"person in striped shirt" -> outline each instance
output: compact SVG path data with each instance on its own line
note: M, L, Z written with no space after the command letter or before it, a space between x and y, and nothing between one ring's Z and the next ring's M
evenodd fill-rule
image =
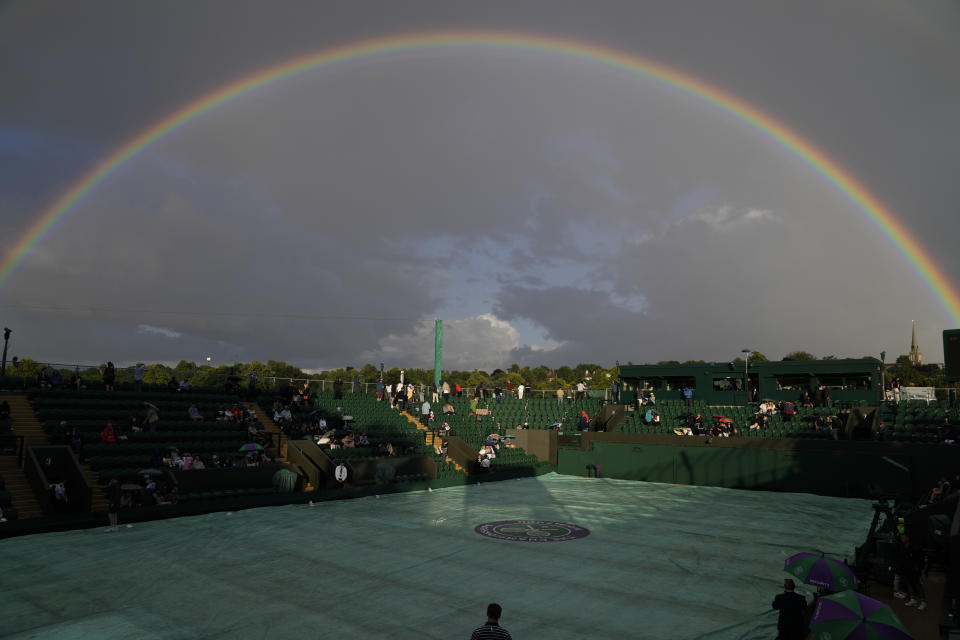
M471 636L470 640L512 640L510 633L505 629L499 626L499 622L502 612L502 607L496 603L490 603L487 608L487 620L484 625L474 630Z

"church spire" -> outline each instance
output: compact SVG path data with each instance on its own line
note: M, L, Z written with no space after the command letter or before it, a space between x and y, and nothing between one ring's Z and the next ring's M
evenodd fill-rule
M920 350L917 342L915 321L912 321L912 331L911 346L909 356L909 360L913 365L918 366L923 365L923 356Z

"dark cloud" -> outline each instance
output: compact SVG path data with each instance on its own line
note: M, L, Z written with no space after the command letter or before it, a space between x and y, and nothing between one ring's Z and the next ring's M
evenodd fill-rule
M915 318L928 359L939 359L939 332L953 321L882 231L835 186L769 137L700 100L631 73L560 55L485 48L395 53L308 72L250 93L193 121L139 154L84 199L38 244L0 291L4 322L16 327L17 354L59 360L283 359L312 368L379 361L411 366L431 362L433 317L446 320L448 366L490 368L517 362L550 364L697 358L726 360L746 346L776 356L793 349L853 356L906 350L908 325ZM79 7L36 2L0 16L0 62L0 203L7 228L0 245L6 251L37 214L105 153L162 116L223 84L296 55L378 35L448 28L529 31L620 48L686 70L765 110L823 148L890 206L948 274L960 273L960 256L953 249L960 155L954 120L960 109L960 50L947 27L960 21L956 5L936 2L914 10L883 2L742 4L604 2L589 9L552 3L406 3L372 12L351 3L269 6L251 2L153 5L105 2Z

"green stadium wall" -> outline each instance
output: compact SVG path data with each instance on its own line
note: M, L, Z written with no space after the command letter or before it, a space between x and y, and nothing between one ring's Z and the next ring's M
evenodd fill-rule
M776 441L747 441L715 438L709 445L706 438L679 438L675 436L626 436L618 434L588 434L582 448L560 447L558 455L558 472L578 476L594 475L594 466L599 466L599 474L603 477L677 484L814 493L824 495L854 497L874 497L880 494L919 497L931 488L941 474L954 475L960 467L960 449L943 445L895 444L865 442L780 440Z

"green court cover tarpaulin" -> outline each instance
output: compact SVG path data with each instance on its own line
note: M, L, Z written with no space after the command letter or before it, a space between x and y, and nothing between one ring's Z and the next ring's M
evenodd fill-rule
M770 607L783 582L783 559L799 551L816 550L852 559L854 547L864 540L872 513L870 501L549 475L533 478L306 505L266 508L144 523L109 534L101 528L0 540L0 635L15 638L71 639L272 638L465 638L484 621L486 604L495 600L503 605L502 625L518 640L540 638L768 639L776 636L776 614ZM479 524L506 520L540 520L572 524L589 530L589 536L564 541L527 542L485 537L474 531Z

